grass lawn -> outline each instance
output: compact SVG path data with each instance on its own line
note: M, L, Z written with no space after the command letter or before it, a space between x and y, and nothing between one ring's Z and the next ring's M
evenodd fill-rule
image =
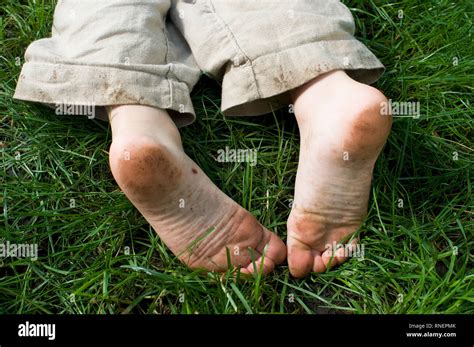
M37 243L39 248L39 259L0 258L0 313L365 313L474 313L473 224L472 172L474 159L472 94L474 85L473 6L469 0L403 0L399 1L345 0L356 18L357 36L386 64L387 70L377 85L393 101L420 101L421 117L396 117L389 140L376 166L368 216L361 230L365 258L353 258L338 268L323 274L313 274L302 281L292 279L285 264L266 278L257 277L245 282L236 282L228 276L203 276L186 268L172 254L117 187L108 168L108 149L112 136L106 123L77 116L56 116L53 110L29 103L13 101L12 97L27 45L32 41L50 35L54 0L2 0L0 11L0 106L1 128L0 204L4 208L0 218L0 242ZM204 78L192 93L198 121L182 130L185 150L222 190L251 212L264 224L286 240L286 220L289 214L297 165L299 138L296 123L286 109L264 117L224 118L219 110L220 96L219 85ZM225 147L258 149L258 165L216 162L217 151Z

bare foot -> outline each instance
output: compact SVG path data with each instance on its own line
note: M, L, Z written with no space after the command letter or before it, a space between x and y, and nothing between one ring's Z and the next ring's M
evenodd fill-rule
M345 261L348 253L344 247L337 249L332 245L345 242L360 226L366 216L373 168L377 158L388 136L391 125L391 117L380 115L381 103L386 102L386 98L376 89L352 80L342 71L335 71L319 77L294 91L293 96L295 113L300 131L301 141L299 163L296 181L294 204L288 220L288 261L291 274L295 277L302 277L311 272L322 272ZM350 246L354 245L356 240L353 240Z
M241 207L216 187L205 174L183 151L179 133L171 119L165 111L145 106L131 105L115 107L111 112L113 140L110 150L110 164L114 177L125 194L151 225L171 251L184 263L191 268L213 271L226 271L229 266L228 259L232 267L241 267L242 273L253 273L255 264L258 272L263 262L263 273L267 274L274 269L275 265L283 262L286 256L286 249L284 244L277 236L266 229L247 211Z

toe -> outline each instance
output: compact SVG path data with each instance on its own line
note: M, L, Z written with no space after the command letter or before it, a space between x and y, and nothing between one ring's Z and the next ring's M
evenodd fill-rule
M316 273L322 273L326 271L327 269L327 267L323 260L322 256L321 254L317 254L314 259L313 267L312 271Z
M263 247L259 246L256 250L262 254L265 254L265 258L267 258L273 261L275 265L281 264L286 258L287 254L287 250L285 245L281 239L275 234L271 232L264 228L265 232L269 234L269 241Z
M324 263L325 270L329 268L330 269L345 262L354 249L356 245L358 240L354 238L349 244L341 245L341 247L334 251L334 253L332 249L328 249L322 253L321 258L323 265Z
M330 269L338 265L339 265L339 259L343 259L344 255L344 249L345 248L341 247L334 252L330 249L323 252L321 256L322 263L324 264L324 271L328 269Z
M273 271L275 267L275 262L271 259L267 257L262 256L258 256L258 257L255 261L255 263L251 262L248 266L240 269L241 273L246 274L257 274L261 273L264 275L266 275Z
M285 245L277 235L262 227L264 234L262 241L256 246L254 256L255 262L252 261L249 265L241 269L241 272L249 274L261 271L265 275L274 270L275 266L283 262L286 257L286 249Z
M289 270L292 276L296 278L300 278L304 277L310 273L313 268L313 264L315 259L315 256L311 248L297 241L292 244L292 242L289 242L288 249L288 260Z
M340 265L346 261L347 261L350 255L355 254L356 246L358 242L358 238L356 238L349 243L345 245L345 251L341 252L339 252L336 256L338 264L339 265Z

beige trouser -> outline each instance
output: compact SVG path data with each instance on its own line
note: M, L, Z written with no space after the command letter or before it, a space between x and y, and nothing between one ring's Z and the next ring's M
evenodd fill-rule
M178 127L189 124L196 118L189 94L203 72L222 83L221 107L224 114L231 116L263 114L287 105L290 101L288 92L323 73L342 68L353 78L365 83L375 82L383 71L383 65L366 47L354 38L354 22L350 11L337 0L170 0L59 0L55 11L52 37L32 42L25 53L26 59L16 89L15 98L53 105L64 104L94 104L99 118L105 114L104 106L123 104L142 104L169 110Z

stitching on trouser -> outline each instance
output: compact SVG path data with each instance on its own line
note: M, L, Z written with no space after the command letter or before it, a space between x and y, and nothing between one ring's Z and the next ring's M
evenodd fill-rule
M233 42L234 47L238 54L241 53L244 57L250 64L250 68L252 72L253 81L256 88L258 98L261 98L261 96L256 79L255 73L253 68L253 64L251 60L238 43L236 38L232 31L225 21L218 15L212 2L212 0L208 0L208 6L215 17L221 24L224 28L226 32L226 34L230 37L232 44Z
M166 32L168 16L165 14L163 22L163 33L165 40L166 45L165 62L168 66L168 69L166 73L166 79L168 83L169 93L169 104L167 108L172 108L173 104L172 84L170 80L169 75L172 66L169 62L168 56L169 54L169 44L168 37Z

